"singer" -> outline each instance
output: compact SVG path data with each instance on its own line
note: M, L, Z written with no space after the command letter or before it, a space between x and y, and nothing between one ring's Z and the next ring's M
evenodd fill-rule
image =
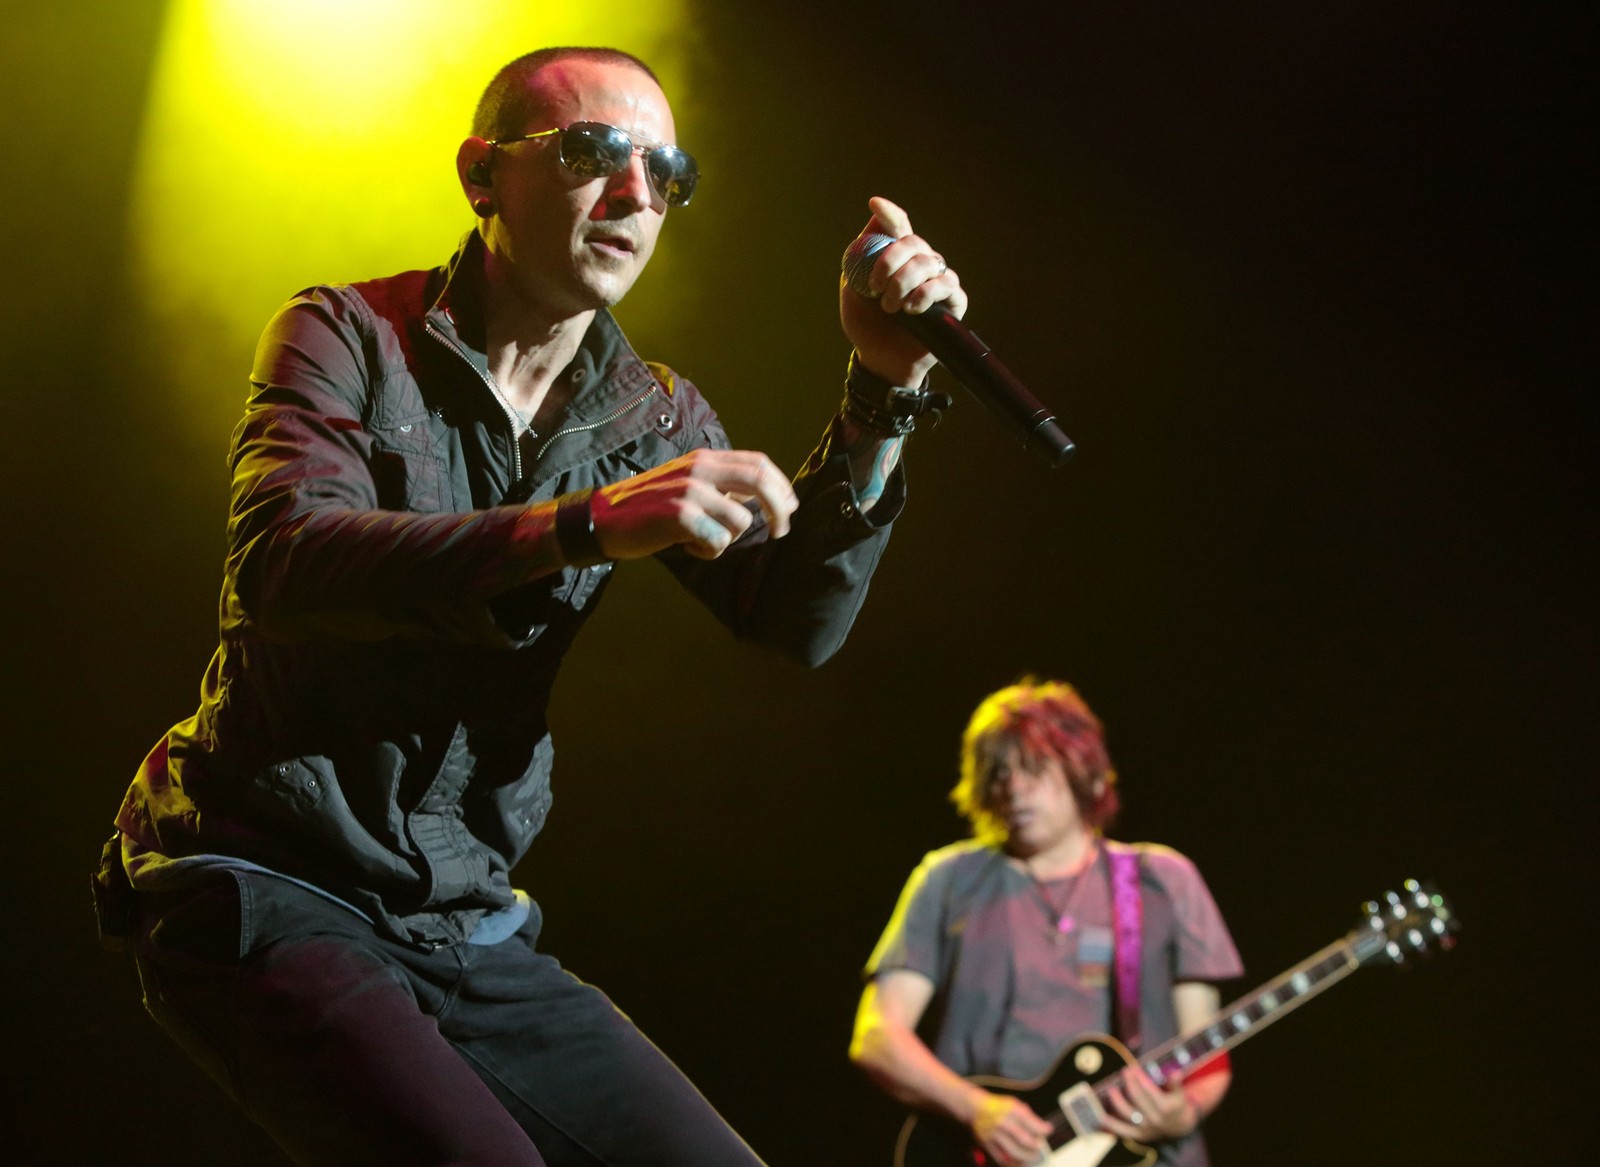
M892 203L874 199L866 230L895 237L871 272L881 305L841 287L841 324L853 348L844 403L792 485L764 453L732 449L717 416L689 380L636 356L609 313L643 272L668 214L691 203L699 176L654 73L638 59L612 49L556 47L514 60L489 83L454 165L475 225L443 267L299 293L265 327L230 457L233 478L219 645L203 681L200 709L161 738L136 774L95 877L103 934L131 946L150 1014L295 1161L309 1165L747 1165L761 1162L676 1068L596 988L578 981L538 945L541 910L511 879L551 806L547 699L562 659L620 561L654 557L733 632L813 667L835 653L852 625L905 494L900 455L932 357L888 313L967 305L958 280Z

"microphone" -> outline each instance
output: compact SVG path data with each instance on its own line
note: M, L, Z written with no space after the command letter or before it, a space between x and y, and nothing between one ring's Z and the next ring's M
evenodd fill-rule
M922 342L934 356L1024 447L1038 452L1052 467L1063 465L1076 451L1073 443L1056 423L1054 413L1036 399L996 357L984 342L939 303L919 314L895 313L891 318ZM878 298L869 285L869 275L878 253L895 241L893 237L877 232L857 237L843 255L842 270L849 287L866 298Z

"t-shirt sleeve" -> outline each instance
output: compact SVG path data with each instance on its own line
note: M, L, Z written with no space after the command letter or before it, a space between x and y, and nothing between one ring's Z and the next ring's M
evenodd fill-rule
M869 979L889 971L904 969L923 974L937 985L940 981L945 964L944 904L948 873L933 853L925 857L906 882L895 909L864 970L865 977Z
M1203 878L1191 860L1175 851L1162 849L1149 855L1147 861L1152 873L1165 889L1171 901L1174 915L1176 945L1174 981L1224 981L1243 975L1243 965L1225 922Z

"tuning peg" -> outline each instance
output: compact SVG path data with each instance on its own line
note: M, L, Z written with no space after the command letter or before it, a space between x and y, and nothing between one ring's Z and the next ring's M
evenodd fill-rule
M1459 932L1461 926L1459 918L1443 895L1430 883L1420 884L1420 890L1426 897L1425 907L1435 921L1442 924L1448 934L1444 939L1451 940L1454 934Z
M1390 940L1385 947L1385 951L1391 961L1398 966L1403 964L1405 959L1405 952L1397 942Z

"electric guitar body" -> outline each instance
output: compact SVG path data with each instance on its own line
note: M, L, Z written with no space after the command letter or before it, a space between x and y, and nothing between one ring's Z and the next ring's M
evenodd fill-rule
M994 1093L1014 1095L1040 1115L1072 1115L1075 1109L1090 1119L1100 1113L1093 1086L1112 1078L1135 1061L1124 1045L1108 1035L1090 1034L1075 1040L1053 1067L1037 1079L1025 1082L993 1077L975 1077L971 1080ZM969 1130L960 1124L926 1115L912 1115L903 1127L896 1150L895 1167L991 1167L989 1158L973 1143ZM1066 1125L1059 1145L1052 1139L1052 1150L1029 1167L1148 1167L1158 1159L1156 1150L1098 1129L1087 1129L1081 1134Z

